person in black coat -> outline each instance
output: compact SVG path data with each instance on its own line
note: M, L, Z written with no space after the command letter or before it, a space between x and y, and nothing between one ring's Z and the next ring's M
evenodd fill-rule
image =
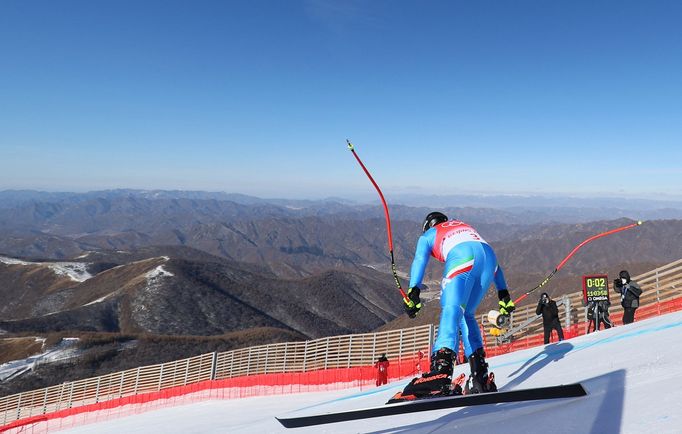
M614 288L621 296L621 304L624 309L623 318L623 324L629 324L634 322L635 311L639 306L639 299L643 289L634 281L632 281L628 271L623 269L619 274L619 278L614 280Z
M558 335L558 340L561 341L564 339L563 332L560 322L558 308L556 302L550 298L547 293L543 293L540 298L536 311L537 316L541 314L543 318L544 338L544 345L549 343L552 330L556 330Z
M609 310L610 302L607 300L601 300L599 301L592 301L588 303L587 310L588 328L587 333L598 330L602 324L605 329L609 329L613 326L609 317Z

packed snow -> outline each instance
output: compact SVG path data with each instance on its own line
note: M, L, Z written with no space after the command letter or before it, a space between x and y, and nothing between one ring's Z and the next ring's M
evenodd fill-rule
M679 433L682 421L679 405L682 400L682 355L682 311L548 345L520 351L488 359L500 390L509 390L581 382L589 394L585 397L540 401L509 403L415 413L295 429L284 429L274 418L343 411L381 405L406 384L406 380L375 388L248 398L236 400L210 401L162 409L69 429L67 433L144 433L152 431L168 433L299 433L434 433L473 432L514 434L537 433ZM456 367L456 374L467 371L466 365Z

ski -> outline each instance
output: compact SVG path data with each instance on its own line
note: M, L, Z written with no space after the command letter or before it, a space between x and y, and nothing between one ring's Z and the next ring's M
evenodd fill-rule
M536 400L579 397L588 394L580 383L573 384L493 392L489 393L432 398L386 405L342 412L287 418L276 418L285 428L295 428L355 420L417 412L470 406Z

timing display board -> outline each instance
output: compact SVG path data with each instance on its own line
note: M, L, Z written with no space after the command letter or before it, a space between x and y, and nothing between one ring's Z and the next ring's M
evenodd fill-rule
M608 280L608 275L585 275L583 278L583 298L586 304L593 301L609 301Z

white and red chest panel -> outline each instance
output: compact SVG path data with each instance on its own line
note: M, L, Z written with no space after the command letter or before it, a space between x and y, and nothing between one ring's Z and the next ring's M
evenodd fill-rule
M478 233L474 228L461 221L453 220L441 223L435 226L436 231L435 238L432 250L431 255L441 262L445 262L449 252L456 246L462 243L473 241L487 243Z

